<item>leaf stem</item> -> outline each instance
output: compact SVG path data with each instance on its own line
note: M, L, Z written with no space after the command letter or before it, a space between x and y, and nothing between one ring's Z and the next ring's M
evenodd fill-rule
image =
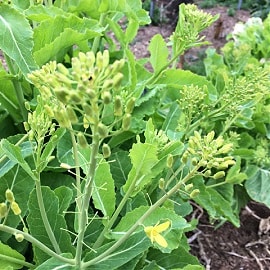
M17 78L14 78L12 81L15 91L19 106L21 113L22 116L24 121L27 121L27 111L24 105L25 101L23 92L22 88L21 83L19 83ZM5 54L4 54L7 65L9 70L12 75L16 76L18 75L15 70L12 62L10 58Z
M17 229L15 229L6 225L0 224L0 231L3 231L11 234L15 234L18 233L23 235L25 240L26 240L31 243L36 247L38 248L52 257L56 258L61 261L67 263L71 265L73 265L75 264L75 260L66 258L56 253L41 242L29 234Z
M101 36L100 38L100 36L96 36L93 42L93 44L91 50L95 53L96 53L99 47L100 43ZM102 13L100 16L99 23L102 27L103 26L106 19L107 14L106 13Z
M82 264L82 269L85 269L90 266L96 264L100 261L102 260L103 261L122 244L126 241L129 237L137 228L139 226L143 223L145 219L151 215L153 211L154 211L161 205L180 188L183 183L185 183L193 177L197 170L198 170L199 166L198 165L193 168L193 170L180 181L170 190L165 194L143 214L127 232L113 245L101 254L95 258L89 261Z

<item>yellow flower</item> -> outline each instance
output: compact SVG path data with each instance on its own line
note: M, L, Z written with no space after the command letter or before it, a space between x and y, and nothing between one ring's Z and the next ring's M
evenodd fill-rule
M170 225L170 221L167 221L159 225L159 221L155 226L150 226L144 227L144 230L146 234L150 239L152 243L156 242L162 247L166 248L168 245L167 241L165 239L160 233L168 229Z

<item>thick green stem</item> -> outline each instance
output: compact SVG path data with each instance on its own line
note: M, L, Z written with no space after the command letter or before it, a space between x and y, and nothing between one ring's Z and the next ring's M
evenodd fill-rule
M77 241L76 254L75 258L78 269L81 269L82 259L82 252L84 237L88 222L88 216L89 202L92 194L94 177L95 177L95 173L97 166L97 158L99 147L99 140L100 140L99 136L97 132L97 126L93 128L93 133L94 135L92 144L90 162L88 176L86 182L82 198L82 207L80 215L79 225L79 229Z
M46 211L44 204L40 181L36 181L36 190L38 203L41 216L45 229L52 244L56 252L56 253L61 254L61 251L54 234L50 224L47 216Z
M43 251L45 253L52 257L56 258L61 261L68 264L73 265L75 265L75 263L74 259L70 259L63 257L60 255L56 253L41 242L29 234L24 232L17 229L15 229L6 225L0 224L0 231L5 231L3 232L9 233L13 235L17 233L22 234L24 237L24 239L31 243L36 247Z
M176 192L178 191L181 186L182 185L191 179L197 171L199 167L200 166L195 166L193 170L180 181L170 190L165 194L154 204L138 219L135 223L115 244L105 251L102 254L91 260L82 264L82 269L85 269L90 266L98 263L99 261L104 260L129 238L130 235L135 232L138 227L139 226L143 224L144 220L148 217L161 205L170 197Z
M82 202L81 183L80 170L80 166L78 153L78 149L74 133L71 129L70 131L71 139L72 140L73 152L74 160L75 164L76 182L76 188L77 196L76 201L77 207L76 216L76 220L80 221L79 220L79 217L82 210ZM78 226L79 228L79 225Z

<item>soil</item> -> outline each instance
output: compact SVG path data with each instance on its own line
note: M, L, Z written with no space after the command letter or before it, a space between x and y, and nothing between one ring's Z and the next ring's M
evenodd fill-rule
M197 230L188 235L190 241L191 253L197 257L207 270L270 270L270 209L263 205L255 202L250 202L240 213L241 226L238 229L228 222L217 228L209 222L207 214L203 212L199 220ZM219 19L209 28L202 33L205 37L205 40L210 41L211 45L193 49L186 52L183 58L184 63L178 66L183 67L185 63L192 64L199 60L200 54L205 51L207 47L212 47L219 51L227 41L226 36L233 31L234 25L238 22L245 22L250 16L249 12L244 10L237 10L233 17L228 15L228 8L221 6L205 10L212 14L220 14ZM150 25L140 29L132 48L137 58L143 58L149 56L147 48L152 37L156 34L161 34L167 41L174 29L174 22L171 23L164 23L157 26Z

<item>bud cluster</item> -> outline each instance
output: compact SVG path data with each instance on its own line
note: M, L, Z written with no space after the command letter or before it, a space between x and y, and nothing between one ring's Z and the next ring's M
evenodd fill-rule
M85 53L80 52L77 57L72 58L72 68L67 68L61 63L52 62L43 66L41 70L35 71L29 75L30 79L40 91L44 100L50 100L45 107L47 114L56 119L61 127L70 128L72 124L77 124L82 118L82 123L85 129L94 125L98 125L98 132L102 138L107 136L113 123L121 121L123 130L129 129L131 122L131 114L135 105L135 98L129 96L123 93L120 88L123 77L121 71L125 63L124 59L117 60L110 64L109 50L105 50L103 53L99 52L95 55L92 51ZM109 121L102 121L105 114L111 114L113 119Z
M232 156L226 155L233 150L233 143L226 143L223 137L219 136L218 138L214 139L215 134L214 131L210 132L206 136L202 137L199 132L195 131L193 136L190 137L187 148L182 157L182 162L187 163L190 159L192 166L198 166L204 177L211 177L216 180L225 176L225 171L231 166L235 164L235 161Z

